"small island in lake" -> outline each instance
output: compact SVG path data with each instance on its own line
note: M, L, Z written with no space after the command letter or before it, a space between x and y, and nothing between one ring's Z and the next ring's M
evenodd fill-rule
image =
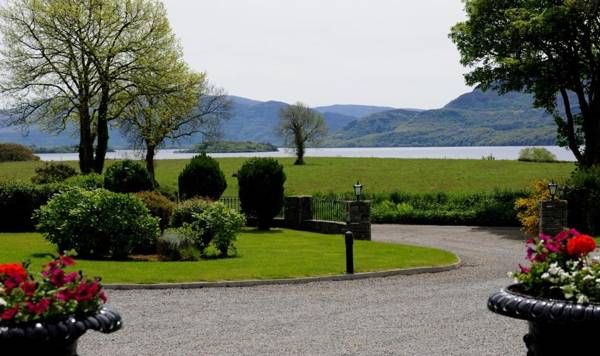
M278 151L277 146L269 143L259 143L248 141L219 141L215 142L209 142L198 144L191 149L179 151L181 153L236 153L259 152L274 152Z

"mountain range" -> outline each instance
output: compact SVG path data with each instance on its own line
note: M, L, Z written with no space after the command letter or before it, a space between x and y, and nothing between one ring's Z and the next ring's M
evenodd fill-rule
M382 147L405 146L464 146L555 145L556 130L553 118L543 110L534 109L532 95L514 92L500 95L492 91L483 92L476 88L471 92L460 96L442 108L433 110L403 109L389 107L360 105L336 105L315 107L324 117L329 129L329 136L325 141L326 147ZM280 146L281 140L274 131L279 119L278 112L289 104L278 101L259 101L231 95L232 117L223 124L223 139L233 141L269 142ZM20 128L0 127L0 142L14 142L42 147L72 145L77 143L76 131L68 130L58 135L51 135L32 126L24 137ZM115 148L124 148L130 145L117 129L112 129L109 145ZM187 140L179 142L179 146L189 146L201 141L201 137L195 136Z

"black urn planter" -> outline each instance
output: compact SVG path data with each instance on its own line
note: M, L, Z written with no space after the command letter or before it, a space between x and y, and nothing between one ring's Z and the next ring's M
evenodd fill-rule
M77 356L77 341L87 330L93 330L105 333L111 333L120 329L122 325L121 318L119 314L104 307L97 315L81 319L70 318L64 321L52 323L36 323L31 325L20 327L0 327L0 355L33 355L56 356Z
M600 332L600 305L594 304L582 304L560 300L556 300L537 298L520 293L520 285L512 285L490 296L488 300L488 309L497 314L528 321L529 325L529 333L523 337L529 356L580 355L595 355L600 353L600 349L596 341Z

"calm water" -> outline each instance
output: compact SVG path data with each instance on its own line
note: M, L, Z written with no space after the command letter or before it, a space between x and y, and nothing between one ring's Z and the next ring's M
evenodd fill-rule
M392 148L333 148L307 149L306 157L365 157L388 158L426 158L449 159L480 159L485 156L491 155L499 160L516 160L522 147L396 147ZM287 149L279 149L279 152L250 153L210 154L214 157L280 157L293 156L293 152ZM121 159L126 158L137 159L143 157L143 152L128 150L120 150L106 154L108 159ZM78 154L38 154L43 161L73 161L78 160ZM155 159L190 159L194 154L177 153L177 150L160 150ZM558 160L567 161L575 161L573 154L564 148L549 146L544 146L557 156Z

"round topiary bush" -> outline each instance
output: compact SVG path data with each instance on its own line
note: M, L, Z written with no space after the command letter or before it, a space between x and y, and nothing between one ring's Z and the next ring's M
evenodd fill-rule
M159 219L151 216L149 211L141 200L133 195L116 193L101 189L89 191L79 188L71 188L63 193L56 195L37 211L36 215L39 221L38 230L43 233L46 239L57 246L59 251L75 250L80 257L100 259L104 258L115 259L124 259L134 251L153 251L156 247L156 240L160 234Z
M160 225L161 231L164 231L169 225L172 214L175 208L176 204L163 195L157 192L139 192L135 194L135 195L142 200L150 212L152 216L156 217L160 219Z
M35 170L36 175L31 178L32 182L38 184L42 184L55 183L62 182L73 176L77 175L77 170L71 166L61 163L46 163L41 167L37 167Z
M248 161L242 166L237 174L239 189L239 194L242 211L249 217L253 217L257 219L259 229L268 230L272 223L273 218L281 211L284 201L284 185L286 178L282 165L274 159L270 158L256 158Z
M0 162L23 161L35 161L39 160L39 157L34 155L31 149L25 146L17 144L11 143L0 143Z
M130 193L153 190L154 186L154 182L145 168L142 164L129 160L125 160L114 164L107 169L104 179L104 187L110 191L124 193Z
M76 175L65 180L65 184L75 187L79 187L84 189L91 190L102 188L104 187L104 178L102 175L95 173L88 174L84 174Z
M196 197L201 197L208 198L212 200L218 200L226 189L227 185L224 174L221 170L218 162L205 154L201 154L192 158L190 162L184 169L179 176L179 192L181 199L188 199Z

